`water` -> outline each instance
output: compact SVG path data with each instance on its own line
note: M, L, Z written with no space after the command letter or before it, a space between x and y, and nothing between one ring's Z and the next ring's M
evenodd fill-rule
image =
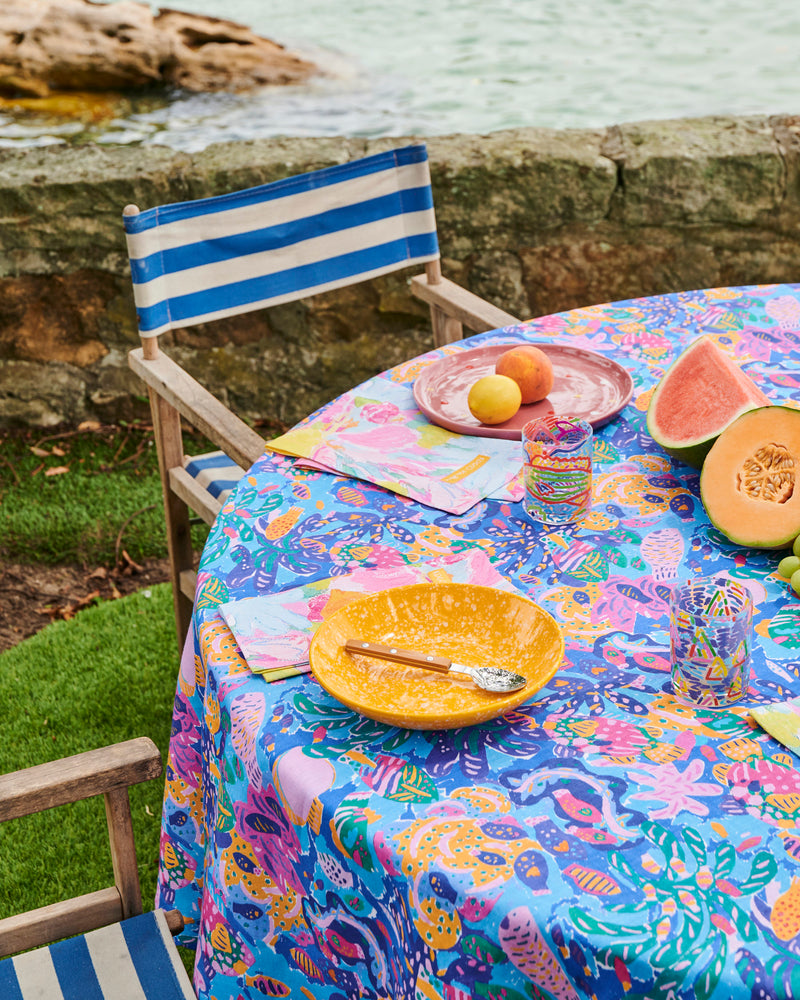
M800 37L800 7L795 0L773 0L771 4L728 0L572 0L403 0L351 0L169 0L172 8L230 18L320 63L328 73L303 86L268 88L250 95L173 95L167 101L150 97L115 107L100 123L0 111L0 146L77 142L160 144L191 152L215 142L274 136L427 136L465 132L482 134L515 127L598 128L629 121L724 114L800 112L797 82L797 41Z

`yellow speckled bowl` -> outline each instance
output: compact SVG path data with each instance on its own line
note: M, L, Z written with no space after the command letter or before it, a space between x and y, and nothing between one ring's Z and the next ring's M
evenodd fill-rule
M406 728L433 730L471 725L495 717L531 698L555 673L563 659L564 640L554 619L531 600L514 593L470 584L437 584L423 583L389 589L361 598L338 609L317 629L310 646L310 667L323 688L340 701L371 719ZM475 687L466 675L442 675L420 668L410 667L345 652L343 643L352 637L445 656L471 666L482 665L504 667L524 675L529 680L525 688L508 694L493 694Z

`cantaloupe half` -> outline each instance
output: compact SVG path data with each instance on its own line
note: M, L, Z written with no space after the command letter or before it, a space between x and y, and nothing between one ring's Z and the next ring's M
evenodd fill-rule
M684 350L665 373L655 389L648 408L647 427L652 437L667 453L696 468L700 468L711 446L722 431L743 412L770 404L770 400L709 335L704 335L693 342Z
M745 546L759 548L780 548L789 545L800 532L800 411L778 404L745 412L724 430L710 449L703 465L700 478L701 498L710 521L732 541Z

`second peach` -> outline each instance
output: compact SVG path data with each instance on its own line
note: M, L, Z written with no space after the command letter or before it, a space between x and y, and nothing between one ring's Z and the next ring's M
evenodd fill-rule
M517 383L521 392L521 400L524 405L544 399L552 389L554 378L552 363L546 354L538 348L531 345L520 345L500 354L495 366L496 373L509 377Z

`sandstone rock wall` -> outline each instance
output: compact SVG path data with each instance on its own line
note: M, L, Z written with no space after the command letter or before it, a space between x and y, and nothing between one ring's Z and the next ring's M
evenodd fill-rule
M580 306L679 289L800 280L800 116L643 122L596 131L518 130L484 136L461 135L427 139L444 273L517 316L529 317ZM340 162L402 144L402 139L276 139L217 145L192 155L155 147L50 147L24 151L0 151L0 426L73 423L87 417L129 418L146 414L142 388L126 367L126 352L138 343L121 221L121 208L132 201L142 207L217 194ZM251 420L291 424L342 390L431 346L427 311L408 292L406 271L355 288L163 337L163 345L208 386Z

